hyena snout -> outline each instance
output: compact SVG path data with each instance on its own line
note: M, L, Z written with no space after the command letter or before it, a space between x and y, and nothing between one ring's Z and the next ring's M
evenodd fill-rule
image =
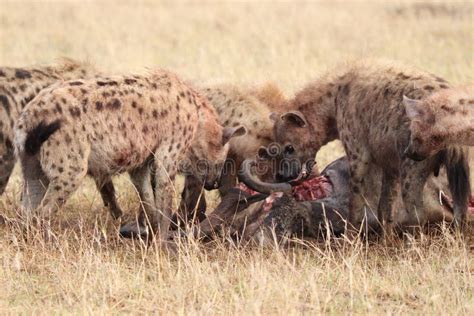
M279 182L287 182L292 180L298 177L300 170L299 165L298 167L296 163L293 163L293 167L290 163L286 163L283 167L279 169L275 177L278 183Z
M212 190L217 189L220 187L222 175L223 167L223 162L222 164L218 164L209 168L207 173L205 177L204 186L205 190Z
M219 188L221 182L222 172L223 167L224 163L212 163L208 161L202 162L202 161L198 163L196 171L198 178L204 186L205 190L213 190Z
M212 182L206 181L204 185L204 188L207 190L211 190L218 189L219 187L219 185L220 181L216 181Z

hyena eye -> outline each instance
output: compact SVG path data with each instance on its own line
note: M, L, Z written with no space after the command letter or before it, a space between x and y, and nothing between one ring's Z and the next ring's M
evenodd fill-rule
M287 145L285 148L285 152L288 154L292 154L295 150L293 146L291 145Z

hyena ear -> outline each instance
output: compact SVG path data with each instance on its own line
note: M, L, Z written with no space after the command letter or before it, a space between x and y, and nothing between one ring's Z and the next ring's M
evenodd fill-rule
M299 127L306 127L308 124L304 115L304 114L298 111L289 111L289 112L282 114L280 118L284 121L295 125Z
M262 146L258 149L257 156L258 158L263 159L270 159L271 157L271 156L266 147Z
M247 128L246 130L245 126L239 125L241 126L231 127L225 127L223 132L222 141L222 145L224 145L233 137L242 136L246 134L247 132Z
M423 115L423 111L421 107L420 108L421 101L408 98L404 94L403 98L403 102L405 109L406 114L409 119L414 119Z

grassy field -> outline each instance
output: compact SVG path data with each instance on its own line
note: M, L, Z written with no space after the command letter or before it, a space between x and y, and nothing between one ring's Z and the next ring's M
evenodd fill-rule
M33 234L25 242L15 228L0 227L0 313L78 313L157 312L175 314L263 314L340 313L401 314L474 314L474 244L472 232L464 240L447 233L374 245L333 241L323 244L300 243L296 246L284 249L258 249L236 246L224 241L203 245L191 241L180 246L178 253L166 254L156 249L116 238L118 224L109 218L92 183L88 180L60 212L58 242L45 244ZM127 72L159 67L175 71L187 79L204 83L228 82L252 84L273 80L290 96L307 82L342 61L366 57L379 57L400 60L437 74L455 83L474 82L474 7L473 3L410 2L402 1L254 3L208 1L204 2L106 1L1 1L0 6L0 65L20 66L47 63L62 55L90 61L108 72ZM18 206L20 181L17 170L6 192L0 199L0 213L13 217ZM119 177L117 181L120 202L131 215L138 207L138 199L127 177ZM323 166L344 153L336 141L318 153L317 162Z

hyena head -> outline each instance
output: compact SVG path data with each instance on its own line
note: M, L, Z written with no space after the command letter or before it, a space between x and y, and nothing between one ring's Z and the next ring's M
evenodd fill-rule
M301 166L299 162L295 160L291 161L287 161L283 158L285 154L280 150L280 146L273 143L266 147L262 146L258 149L255 161L255 168L254 173L261 181L269 183L282 182L287 182L298 178L300 175ZM320 175L316 164L310 165L311 169L306 170L307 175ZM285 179L281 179L277 172L283 167L290 176ZM285 163L285 166L280 165Z
M406 115L410 120L410 128L411 134L408 146L405 151L405 155L413 160L420 161L435 154L446 146L445 141L444 132L435 127L436 117L434 112L430 105L430 99L418 100L414 100L404 96L403 101L405 108Z
M205 108L201 107L200 114L200 123L196 132L193 143L191 146L190 165L192 172L204 185L207 190L215 189L219 187L222 170L229 150L229 142L232 137L241 136L246 134L246 128L243 126L228 127L224 128L218 123L216 114L209 107L207 112Z
M310 127L304 115L298 111L290 111L280 115L272 113L271 117L274 122L274 136L275 142L272 146L274 151L278 151L280 159L278 163L278 168L275 176L277 181L287 181L293 179L303 170L311 170L314 164L316 153L323 144L322 140L326 138L325 131L321 130L320 136L314 129ZM317 143L320 139L321 143Z
M285 159L285 154L277 144L273 143L267 146L269 147L261 146L257 152L256 167L256 175L262 180L266 182L286 182L295 179L299 176L301 169L301 165L298 160L294 159L290 160ZM287 176L284 179L279 172L279 170L283 170Z

